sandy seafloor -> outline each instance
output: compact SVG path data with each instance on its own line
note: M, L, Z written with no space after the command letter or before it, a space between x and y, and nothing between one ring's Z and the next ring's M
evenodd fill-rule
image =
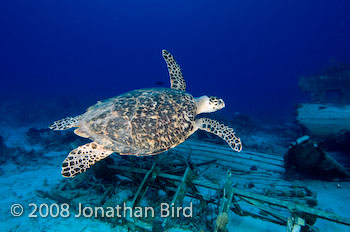
M50 204L55 202L45 199L38 198L35 190L47 190L58 184L62 177L60 176L61 163L67 154L60 152L47 152L42 155L48 158L41 161L34 162L30 162L26 165L19 166L11 162L1 165L0 186L0 231L24 232L37 231L73 231L77 232L90 231L128 231L124 228L118 227L113 227L109 224L96 219L88 218L76 218L72 217L66 218L28 218L29 210L28 204L33 203L39 204L44 203ZM317 192L318 206L320 208L337 213L345 217L350 217L350 182L327 182L316 180L302 181L310 189ZM286 231L286 227L263 221L249 217L240 217L232 213L229 216L228 231L249 232L254 231L258 231L262 232L266 231ZM1 133L6 139L6 145L10 147L22 147L27 150L36 149L25 140L25 133L29 127L20 127L18 128L3 126L1 128ZM350 227L345 226L324 220L318 219L315 225L320 231L331 232L350 231ZM10 206L15 203L19 203L23 205L25 210L23 216L19 217L12 216L10 212ZM186 231L181 229L177 228L167 231ZM43 124L30 127L44 128Z

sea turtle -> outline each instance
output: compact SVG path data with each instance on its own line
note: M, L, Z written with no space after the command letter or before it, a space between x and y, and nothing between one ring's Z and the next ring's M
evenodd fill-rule
M100 101L88 108L84 114L74 117L69 117L54 122L49 128L55 130L65 130L74 127L79 127L73 131L79 136L91 139L93 142L81 146L71 151L62 164L62 177L73 177L85 171L98 161L105 158L115 152L121 155L133 155L140 156L157 154L168 150L183 142L198 129L210 132L222 138L237 152L241 151L242 147L241 141L235 134L234 130L212 119L206 118L195 119L197 114L213 112L222 109L225 105L223 100L212 96L204 96L196 98L185 91L186 85L179 65L168 51L162 49L162 54L167 64L170 77L171 88L154 88L134 90L115 97Z

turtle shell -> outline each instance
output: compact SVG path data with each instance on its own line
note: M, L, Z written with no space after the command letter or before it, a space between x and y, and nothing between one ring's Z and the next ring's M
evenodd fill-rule
M197 107L193 96L186 92L179 90L160 88L154 88L150 89L143 89L131 91L116 97L105 100L90 107L82 116L79 127L75 132L79 135L87 137L103 146L106 149L112 150L120 154L141 155L150 155L159 153L167 150L183 142L191 133L194 127L196 113Z

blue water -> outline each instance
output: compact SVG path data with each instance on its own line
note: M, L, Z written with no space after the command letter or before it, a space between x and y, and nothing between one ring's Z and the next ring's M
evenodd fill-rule
M42 194L57 191L68 195L75 200L88 204L104 195L103 191L112 187L115 192L105 195L108 201L130 201L140 184L126 181L107 167L113 160L102 164L96 172L91 169L86 179L94 183L84 183L79 186L61 176L61 164L71 150L90 141L76 136L71 129L61 133L47 129L48 124L65 117L82 114L86 108L100 100L118 95L133 89L170 86L167 68L161 54L162 48L171 52L180 65L187 84L187 91L197 97L202 95L217 96L224 99L226 107L209 116L231 124L242 139L243 149L240 159L235 151L231 153L229 146L202 131L193 135L191 142L195 148L192 156L192 145L186 148L193 159L208 161L208 165L222 170L221 176L209 168L208 180L219 184L226 179L226 169L231 168L236 171L234 182L244 181L243 175L266 170L275 165L276 170L284 170L283 156L291 143L304 134L296 122L295 105L311 101L309 94L301 92L298 86L299 77L319 74L329 67L340 64L350 64L350 0L200 0L196 1L174 0L101 0L97 1L87 0L0 0L0 231L118 231L114 224L102 220L47 217L29 218L29 204L54 203L63 201ZM350 188L349 179L330 182L311 179L297 182L317 195L318 207L344 217L350 215L348 192ZM233 216L230 212L228 231L285 231L285 227L245 217ZM339 162L349 170L349 133L327 142L328 148L340 158ZM254 176L242 188L248 191L260 191L270 195L269 182L282 178L286 186L295 182L278 175L282 174L272 169L266 181L267 190L254 185ZM348 227L318 219L316 226L321 231L349 231ZM146 165L134 161L139 158L113 155L114 162L124 161L121 166L139 167L152 166L153 159ZM15 202L24 205L24 216L16 217L10 214L10 208ZM222 156L229 160L223 165L210 163L221 150L226 149ZM145 195L150 199L162 199L158 189ZM261 161L263 154L253 152L268 153L272 163ZM213 212L215 218L198 226L214 225L217 211ZM198 143L198 139L211 143L209 148ZM247 161L243 154L259 158ZM199 153L203 151L209 153L214 150L210 157ZM174 196L164 192L167 201ZM217 192L213 197L217 198L222 193ZM200 215L201 221L209 217ZM338 148L338 142L346 148ZM210 193L200 193L206 197ZM218 144L222 147L215 151Z
M168 85L167 69L161 55L161 49L167 49L174 55L181 67L187 82L188 91L195 96L206 94L219 96L225 100L227 107L223 112L228 114L239 112L257 116L265 119L270 118L286 120L291 118L294 111L293 105L304 99L297 86L298 76L315 74L333 62L340 63L350 60L350 2L341 0L295 1L261 1L257 0L237 1L138 1L117 1L113 0L97 1L23 1L13 0L0 2L0 67L0 97L7 98L33 99L38 102L61 97L81 100L88 99L87 104L137 88L154 87L157 81L164 81L164 87Z

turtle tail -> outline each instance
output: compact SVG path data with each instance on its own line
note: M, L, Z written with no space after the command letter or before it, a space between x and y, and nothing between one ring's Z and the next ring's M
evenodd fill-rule
M77 127L79 122L81 118L81 115L74 117L69 117L56 121L49 126L50 129L55 130L65 130L73 127Z

